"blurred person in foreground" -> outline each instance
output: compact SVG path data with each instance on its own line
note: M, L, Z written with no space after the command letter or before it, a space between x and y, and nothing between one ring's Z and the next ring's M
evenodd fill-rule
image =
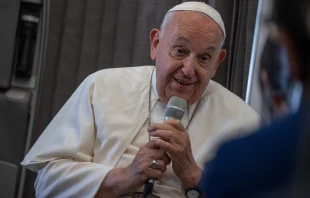
M176 6L167 12L160 29L153 29L150 33L151 48L150 53L151 58L156 61L156 66L150 66L106 69L95 73L86 78L51 122L25 157L22 165L38 173L35 185L37 197L141 197L144 184L149 178L155 178L155 182L151 197L186 197L185 193L190 193L192 198L200 196L197 186L201 178L203 164L206 157L212 155L212 147L223 138L240 134L233 133L240 130L247 131L258 125L259 119L258 114L246 104L242 100L214 81L210 80L215 74L218 66L225 59L226 51L222 48L225 38L225 30L223 22L218 12L206 4L199 2L187 2ZM182 97L187 103L187 108L184 116L181 121L170 119L164 122L165 106L172 96Z
M271 15L264 21L269 30L268 37L261 58L261 64L260 72L261 86L266 108L269 112L270 118L274 120L267 125L251 135L227 142L222 145L213 159L205 165L205 173L202 180L202 187L203 193L205 198L236 197L240 198L247 197L292 197L297 198L306 196L300 194L297 195L294 189L295 183L298 179L298 174L302 174L299 169L304 162L309 161L309 155L305 159L301 158L301 154L308 151L302 149L304 144L309 144L309 139L307 143L302 143L304 137L308 136L309 130L306 125L309 120L307 113L309 103L310 85L309 87L310 77L309 73L310 65L310 58L309 54L310 42L310 0L275 0L271 2L272 8ZM308 191L310 187L308 184Z

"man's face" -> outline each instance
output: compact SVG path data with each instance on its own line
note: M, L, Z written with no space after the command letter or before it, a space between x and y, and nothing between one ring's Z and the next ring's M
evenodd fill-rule
M197 102L205 91L211 78L215 75L217 67L224 59L227 51L221 49L223 41L223 35L219 26L210 18L204 14L191 11L179 11L177 12L171 13L172 15L168 20L162 33L156 29L152 30L150 35L151 41L151 56L153 60L156 60L156 87L161 101L166 104L172 96L177 96L186 100L188 105L190 105Z
M264 119L269 118L266 120L262 120L268 123L269 122L277 119L282 118L288 114L294 112L298 109L301 97L302 92L302 88L300 82L294 73L292 65L292 58L289 56L296 52L292 52L290 48L289 49L284 37L285 36L275 24L268 24L269 26L265 24L268 28L268 35L261 54L260 61L260 84L264 102L263 107L267 116L264 115Z

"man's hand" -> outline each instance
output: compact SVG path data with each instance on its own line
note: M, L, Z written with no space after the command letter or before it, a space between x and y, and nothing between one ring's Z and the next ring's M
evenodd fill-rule
M161 149L157 146L156 145L154 140L152 140L140 148L133 161L126 169L127 177L131 185L131 188L134 189L141 187L148 179L152 178L156 180L160 180L163 176L163 173L167 172L166 171L166 167L169 163L170 165L171 160L167 153L162 149ZM150 164L154 160L158 161L158 165L157 169L151 168Z
M160 123L153 124L148 130L151 136L160 138L153 139L158 147L164 150L169 154L172 161L172 166L173 170L177 177L181 180L182 184L185 188L195 187L199 182L202 175L202 171L198 165L197 165L192 152L190 139L188 134L180 121L175 119L169 119L162 124Z
M125 168L119 168L113 169L109 171L100 188L97 193L96 197L117 197L121 195L132 191L144 185L144 184L148 179L152 178L156 180L160 180L163 176L166 170L166 165L170 164L171 160L167 153L162 149L155 145L154 139L140 148L134 159L130 165ZM151 168L150 164L155 159L158 163L157 169Z

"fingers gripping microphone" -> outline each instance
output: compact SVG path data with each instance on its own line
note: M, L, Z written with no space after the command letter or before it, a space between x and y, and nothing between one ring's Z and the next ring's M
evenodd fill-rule
M185 112L186 106L187 105L185 100L179 97L174 96L172 97L171 97L165 109L165 116L164 120L173 119L181 120L183 117ZM149 179L146 183L144 187L143 196L143 198L147 198L148 194L149 195L153 188L154 183L154 179Z

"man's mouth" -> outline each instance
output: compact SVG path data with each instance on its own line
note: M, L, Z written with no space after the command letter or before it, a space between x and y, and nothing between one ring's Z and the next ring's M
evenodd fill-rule
M183 85L189 85L193 83L191 83L185 82L181 80L175 78L175 80L179 83Z

